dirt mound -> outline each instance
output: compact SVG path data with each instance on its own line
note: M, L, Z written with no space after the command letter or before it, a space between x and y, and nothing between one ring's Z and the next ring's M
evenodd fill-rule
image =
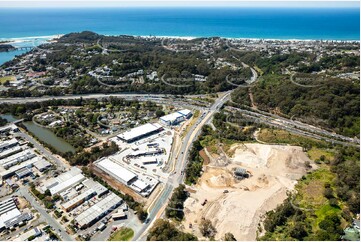
M219 240L227 232L233 233L237 240L255 240L260 217L265 214L265 212L273 209L287 197L287 191L293 189L298 179L306 172L304 164L308 159L307 155L303 152L301 147L289 146L254 144L239 144L232 146L230 150L234 151L234 156L230 159L231 163L224 167L207 165L198 185L192 187L193 192L185 202L185 220L183 223L186 231L194 233L200 238L202 238L198 228L198 223L203 218L210 219L218 232L215 239ZM245 168L251 177L244 179L236 179L233 175L234 168ZM192 229L189 228L189 223L192 223ZM205 198L208 201L204 204Z

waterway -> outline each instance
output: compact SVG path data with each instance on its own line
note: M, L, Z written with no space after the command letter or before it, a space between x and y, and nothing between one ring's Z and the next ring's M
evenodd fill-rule
M60 152L64 153L69 151L74 152L75 152L75 148L71 145L65 140L61 138L56 136L51 130L37 125L35 123L31 121L26 121L28 122L23 122L24 126L28 129L28 131L35 135L38 139L50 145ZM18 119L17 118L10 114L1 114L0 117L7 119L10 123Z

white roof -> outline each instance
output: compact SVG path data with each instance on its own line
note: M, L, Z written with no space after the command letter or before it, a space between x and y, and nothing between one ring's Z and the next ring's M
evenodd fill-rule
M148 185L146 183L139 179L138 179L131 185L133 185L140 189L141 191L147 188Z
M183 115L177 112L176 112L160 117L160 119L167 122L168 121L173 122L177 120L178 118L182 118L183 116Z
M40 158L41 159L37 159L39 160L35 162L34 165L38 170L44 169L52 165L50 164L52 163L50 163L44 159Z
M12 139L2 142L1 141L0 148L5 148L9 146L17 144L18 142L16 138L12 138Z
M73 206L73 205L78 203L80 201L92 195L93 194L95 194L95 191L92 189L88 189L90 190L85 191L79 195L75 197L67 202L61 205L63 208L68 209L68 208Z
M78 215L75 219L76 222L79 223L80 227L81 227L88 224L93 221L100 215L106 213L113 207L117 204L120 204L122 200L121 198L113 193L111 193L111 194L92 206Z
M138 137L155 131L162 127L162 126L156 123L148 123L143 125L142 125L132 129L123 133L118 135L119 138L126 140L131 140Z
M104 170L110 174L114 176L114 177L122 182L124 182L128 183L128 182L138 176L134 173L117 164L107 158L98 162L97 165L100 168Z
M27 159L32 158L36 156L32 151L27 149L28 150L24 150L18 153L14 154L10 156L0 160L0 164L4 166L9 163L13 163L14 162L16 163L21 160L24 159L24 162Z
M56 185L57 186L52 187L49 189L51 194L53 195L63 191L68 188L71 187L85 179L84 175L80 174L78 174L63 182Z
M14 173L19 170L23 168L28 166L32 166L33 163L38 159L37 157L33 157L33 158L21 163L17 165L15 165L6 170L1 167L0 168L0 176L1 178L5 176L5 177L9 175L10 174Z
M191 111L187 109L184 109L177 112L179 113L186 116L190 114L191 112Z
M0 217L0 228L4 227L5 226L5 222L10 221L8 220L12 220L21 215L21 212L16 208L13 209L7 212L2 214Z

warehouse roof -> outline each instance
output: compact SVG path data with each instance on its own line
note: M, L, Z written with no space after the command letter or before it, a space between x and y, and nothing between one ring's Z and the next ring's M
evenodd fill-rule
M132 140L139 137L143 136L156 131L162 128L162 126L156 123L148 123L137 127L118 135L119 138L126 140Z
M78 174L74 176L65 181L60 183L49 189L51 194L53 195L63 191L68 188L71 187L85 179L84 175L80 174Z
M183 115L186 116L187 116L192 113L191 112L191 111L187 109L184 109L179 111L177 112Z
M101 215L108 212L111 208L113 208L121 203L122 199L118 196L113 193L111 193L111 194L92 206L80 214L75 218L75 220L79 225L81 227L85 226L92 222L93 221Z
M160 119L167 122L170 121L168 122L173 122L177 120L178 118L182 118L183 116L183 115L177 112L176 112L160 117Z
M37 159L39 160L35 162L34 165L39 171L43 170L51 166L51 163L50 163L44 159L40 158L42 159Z
M62 203L62 207L65 209L68 209L78 203L82 200L90 197L96 194L96 192L92 189L88 189L79 195L75 197L67 202L63 204Z
M147 184L141 180L139 179L137 179L132 185L139 189L139 191L142 191L148 187L148 184Z
M107 158L104 159L100 160L97 164L98 167L110 174L114 176L114 177L122 182L128 183L130 181L136 177L138 176L134 173L117 164L113 162Z

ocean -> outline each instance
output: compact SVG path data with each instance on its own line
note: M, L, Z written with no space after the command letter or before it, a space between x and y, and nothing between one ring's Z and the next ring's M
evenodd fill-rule
M304 40L311 39L334 40L360 40L360 13L359 8L260 8L198 8L111 8L95 9L91 8L79 9L0 9L0 39L32 37L37 36L48 36L88 30L107 35L117 35L121 34L145 36L151 35L156 36L208 37L215 36L234 38L288 39L299 39ZM10 53L0 53L0 63L7 59L12 58Z

